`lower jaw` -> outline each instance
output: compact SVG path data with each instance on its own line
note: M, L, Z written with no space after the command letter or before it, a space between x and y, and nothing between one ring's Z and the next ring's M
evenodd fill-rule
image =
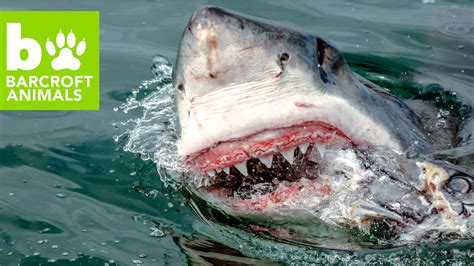
M280 154L274 155L271 167L265 165L257 159L247 161L249 175L243 176L237 168L231 167L229 173L221 172L212 177L204 177L205 182L199 186L193 185L201 196L207 201L212 203L219 208L223 208L232 213L251 214L276 214L283 209L287 212L307 211L309 206L315 207L323 200L329 197L331 193L331 178L321 174L321 163L329 159L328 154L345 149L352 148L347 145L336 145L310 144L304 154L298 147L295 151L293 163L288 162L284 156Z
M329 197L331 189L329 184L320 180L314 180L303 178L292 182L284 181L275 186L274 191L253 194L248 198L243 198L236 196L228 196L229 189L222 189L202 188L198 191L204 196L206 200L217 205L217 206L233 213L252 214L258 213L271 215L277 213L283 215L289 212L307 211L309 206L315 206L320 205L321 201ZM260 186L256 186L255 189L258 190Z

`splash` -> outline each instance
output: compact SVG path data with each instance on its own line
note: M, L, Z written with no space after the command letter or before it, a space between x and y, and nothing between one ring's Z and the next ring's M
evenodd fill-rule
M179 163L179 158L177 154L176 142L178 137L178 125L173 88L171 82L172 66L168 59L160 55L154 55L153 60L152 73L156 76L152 79L143 81L139 87L132 90L132 94L128 96L125 102L113 111L121 111L126 114L134 111L141 115L139 118L130 119L120 123L125 129L121 134L114 137L115 142L124 141L123 151L139 154L143 160L151 160L156 163L159 175L165 186L176 186L180 184L179 173L186 170L183 165Z

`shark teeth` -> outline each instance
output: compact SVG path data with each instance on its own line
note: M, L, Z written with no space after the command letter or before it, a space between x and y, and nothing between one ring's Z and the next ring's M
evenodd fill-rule
M294 159L294 149L291 149L283 151L281 153L286 160L290 163L293 163Z
M267 168L271 168L273 159L273 156L269 156L264 158L259 158L259 159Z
M309 148L309 143L306 142L301 144L300 143L299 147L302 154L305 154L307 150L308 146Z
M304 143L302 143L296 147L280 152L281 155L291 164L293 164L295 159L295 152L297 147L303 155L307 152L309 145L308 141ZM230 167L226 167L222 168L217 168L214 170L207 171L207 175L210 177L215 177L218 173L225 172L228 176L230 173ZM248 176L248 171L246 162L241 162L241 163L233 165L243 176ZM268 169L272 168L273 159L273 155L262 158L258 158ZM324 151L326 146L320 144L316 146L318 146L320 150Z
M326 150L326 146L325 146L321 144L316 144L315 146L319 152L321 157L323 157Z
M248 172L247 167L245 162L243 163L241 163L234 165L240 172L241 173L245 176L249 175L248 174Z
M230 168L229 167L225 167L223 170L226 174L230 174Z

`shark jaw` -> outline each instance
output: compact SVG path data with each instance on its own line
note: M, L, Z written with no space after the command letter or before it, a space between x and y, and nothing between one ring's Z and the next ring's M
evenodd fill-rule
M291 182L292 190L283 189L284 194L295 196L299 195L296 187L307 190L314 189L328 192L317 181L313 182L318 176L319 154L325 150L338 150L359 147L381 146L396 150L403 150L402 146L392 132L357 104L352 103L349 95L332 95L324 91L335 91L347 86L346 82L326 84L324 89L314 80L308 69L287 67L282 74L279 67L270 65L264 71L250 77L252 81L226 82L221 86L202 94L196 93L190 82L181 90L177 89L178 109L181 127L181 137L177 143L179 155L189 168L187 183L209 196L220 195L224 198L247 201L247 196L258 190L254 196L265 197L278 192L278 186L267 184L278 182ZM358 82L349 76L350 82ZM369 95L376 93L368 91Z
M309 144L326 145L343 144L347 145L368 147L373 146L384 146L395 150L401 149L399 143L392 138L387 130L356 109L340 98L328 96L312 96L308 93L304 100L296 89L285 94L281 101L275 98L271 101L259 101L258 94L253 99L258 102L257 106L240 101L233 101L225 98L213 105L222 105L225 101L228 111L224 112L209 108L209 104L203 104L204 108L200 106L199 100L193 101L193 111L187 121L186 129L178 144L178 150L184 161L194 173L202 173L212 177L217 173L222 171L229 173L230 166L239 169L244 176L248 175L247 162L252 159L258 159L268 166L274 155L281 154L289 163L293 163L295 148L299 146L304 154ZM287 101L292 97L296 99L292 101ZM285 90L280 88L280 93Z
M288 127L261 131L251 135L240 138L222 142L187 157L185 161L191 171L187 175L191 177L200 176L201 183L193 183L191 178L185 182L199 189L201 193L226 201L228 205L240 204L257 199L260 203L252 202L251 206L260 206L255 209L248 206L248 211L256 210L263 206L267 206L269 201L282 201L282 197L287 198L297 198L301 191L313 191L314 198L322 198L329 195L330 186L321 183L321 162L327 151L334 152L346 150L352 151L358 146L369 146L369 143L362 142L356 143L339 129L329 124L319 121L310 121Z

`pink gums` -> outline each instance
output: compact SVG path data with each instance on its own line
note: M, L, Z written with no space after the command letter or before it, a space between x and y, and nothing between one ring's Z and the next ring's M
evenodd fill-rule
M218 143L212 147L184 157L184 162L191 166L206 172L215 169L229 167L239 163L244 162L252 158L263 158L274 155L304 143L324 143L331 144L339 141L354 144L345 134L335 127L323 122L305 122L305 123L288 127L271 130L272 133L270 137L264 137L269 130L264 131L242 138Z

